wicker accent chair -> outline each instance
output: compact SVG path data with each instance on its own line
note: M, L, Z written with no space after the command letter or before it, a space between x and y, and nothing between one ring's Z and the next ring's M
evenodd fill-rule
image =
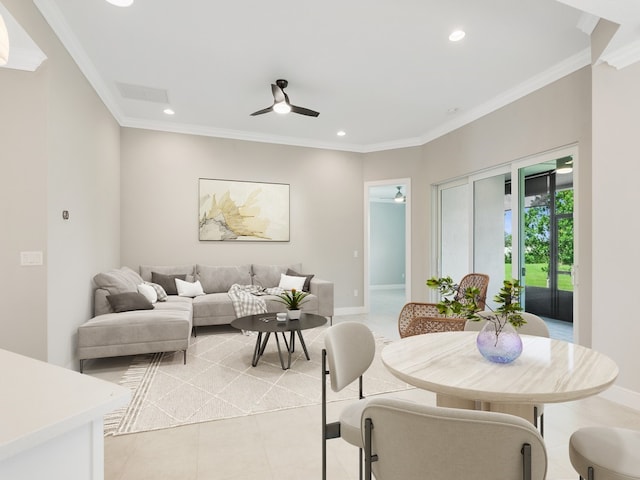
M463 317L448 317L439 313L436 304L432 303L428 303L410 302L405 305L401 311L399 316L398 323L399 333L401 338L427 333L451 331L460 331L464 330L466 319ZM478 273L472 273L463 277L459 284L457 293L455 299L462 302L464 301L464 293L468 288L475 287L480 291L480 300L477 305L484 311L486 297L489 281L489 275Z

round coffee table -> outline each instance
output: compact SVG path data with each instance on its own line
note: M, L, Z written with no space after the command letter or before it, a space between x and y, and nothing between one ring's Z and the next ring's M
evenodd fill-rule
M307 360L310 360L306 345L301 332L304 330L318 327L323 325L327 322L327 318L316 314L306 313L303 312L299 320L276 321L276 313L266 313L253 315L237 318L231 322L232 327L241 330L258 332L252 362L252 367L256 366L260 357L263 353L270 335L273 333L275 337L282 369L287 370L291 365L291 355L295 349L295 335L297 335L302 346ZM286 368L283 358L279 340L278 334L282 334L283 338L288 354L288 359ZM285 335L288 331L290 335L288 343ZM263 333L267 333L266 334L263 341Z

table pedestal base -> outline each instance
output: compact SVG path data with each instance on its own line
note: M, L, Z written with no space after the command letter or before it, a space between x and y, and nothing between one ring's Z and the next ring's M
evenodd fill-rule
M536 421L534 413L534 405L528 404L509 403L481 402L443 394L437 394L436 399L437 405L443 407L490 411L505 413L521 417L535 425Z

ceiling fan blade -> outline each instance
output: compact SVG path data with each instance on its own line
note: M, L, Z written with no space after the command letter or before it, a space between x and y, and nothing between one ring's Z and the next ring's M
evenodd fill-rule
M317 117L319 116L319 112L309 109L302 107L291 105L291 110L292 112L308 116Z
M272 93L274 98L275 103L279 103L287 100L286 95L282 89L278 86L274 84L271 84L272 89Z
M254 116L264 114L273 111L273 106L270 106L270 107L260 110L250 114L250 116Z

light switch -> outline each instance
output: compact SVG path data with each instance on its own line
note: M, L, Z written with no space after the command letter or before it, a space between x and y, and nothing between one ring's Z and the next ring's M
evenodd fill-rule
M20 253L21 263L22 266L38 266L43 265L43 251L26 251Z

